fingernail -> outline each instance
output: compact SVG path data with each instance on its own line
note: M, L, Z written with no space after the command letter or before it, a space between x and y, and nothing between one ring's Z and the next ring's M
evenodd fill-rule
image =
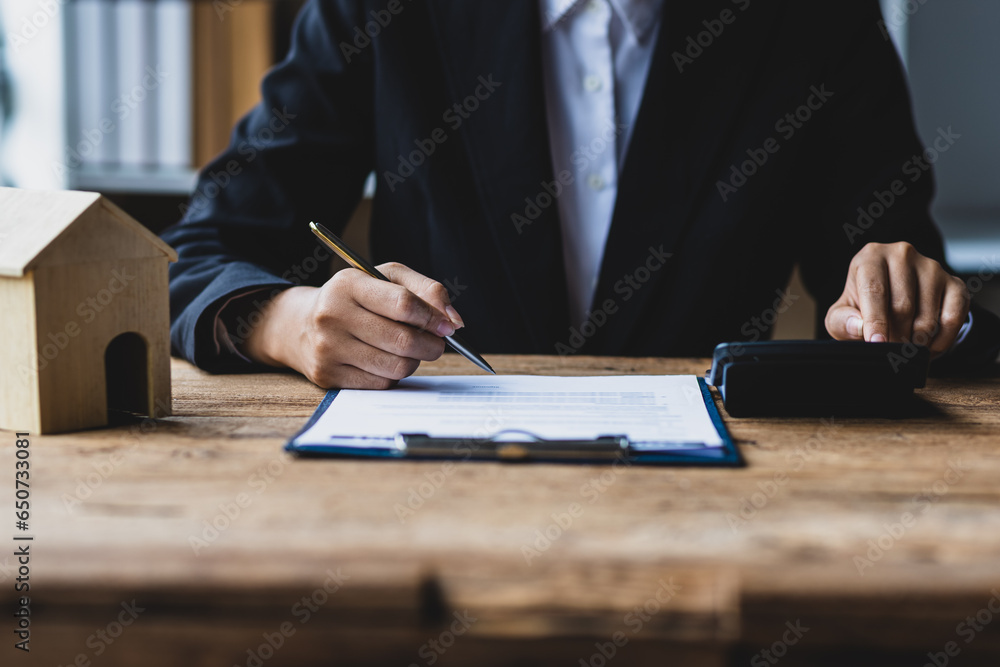
M441 322L438 326L436 331L439 336L450 336L454 334L456 330L454 326L450 322L445 320Z
M885 336L881 334L875 334L871 337L870 342L875 343L883 343L887 342Z
M451 305L447 305L445 311L449 318L456 327L456 328L460 328L465 326L464 322L456 310Z
M856 337L862 337L863 320L859 317L849 317L846 323L846 328L849 335Z

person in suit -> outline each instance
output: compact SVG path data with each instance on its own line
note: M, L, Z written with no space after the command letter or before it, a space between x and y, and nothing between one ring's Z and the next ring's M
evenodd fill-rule
M807 3L777 0L512 0L506 2L309 0L296 22L290 53L263 79L261 103L236 125L229 148L203 170L183 221L163 234L180 254L170 273L173 351L210 371L235 371L268 365L294 368L322 387L386 388L444 352L442 337L467 324L463 337L483 353L706 356L718 342L767 338L773 318L792 298L782 292L796 263L823 316L817 330L840 340L911 341L930 346L939 371L974 368L997 358L1000 322L971 303L968 288L946 268L941 239L928 211L934 188L930 151L944 151L959 136L945 127L926 149L916 137L904 75L875 2ZM380 282L350 268L330 277L322 267L328 255L306 228L311 219L339 233L361 196L365 178L373 170L378 178L372 207L371 252L392 283Z

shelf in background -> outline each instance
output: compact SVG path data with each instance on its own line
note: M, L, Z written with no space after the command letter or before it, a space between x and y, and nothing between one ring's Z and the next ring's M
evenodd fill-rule
M190 195L194 190L197 174L196 170L189 168L175 168L157 167L144 169L140 167L105 167L85 166L68 174L68 189L136 194L175 195Z
M962 274L969 275L986 274L992 277L1000 273L1000 211L996 215L938 216L938 223L944 237L946 257L953 269Z

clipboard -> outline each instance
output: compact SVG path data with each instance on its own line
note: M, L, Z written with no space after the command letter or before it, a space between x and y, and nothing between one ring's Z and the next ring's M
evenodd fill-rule
M617 461L630 465L701 466L742 467L746 463L725 427L704 378L697 378L702 399L722 444L709 446L703 443L651 442L634 443L622 435L610 434L592 439L557 440L540 438L531 433L517 430L504 430L483 438L431 437L422 433L399 433L393 438L362 438L351 436L338 436L321 443L303 441L302 436L308 432L336 400L340 390L329 390L309 420L285 445L284 450L300 458L329 458L411 460L468 460L477 461L597 464Z

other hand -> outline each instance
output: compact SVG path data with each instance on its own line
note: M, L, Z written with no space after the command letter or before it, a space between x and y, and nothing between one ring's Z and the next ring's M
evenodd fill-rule
M969 312L971 295L962 280L947 273L938 262L920 254L907 242L890 244L868 243L851 261L844 293L829 309L825 321L826 329L836 340L862 340L870 342L910 342L930 348L933 357L948 351L954 343Z

